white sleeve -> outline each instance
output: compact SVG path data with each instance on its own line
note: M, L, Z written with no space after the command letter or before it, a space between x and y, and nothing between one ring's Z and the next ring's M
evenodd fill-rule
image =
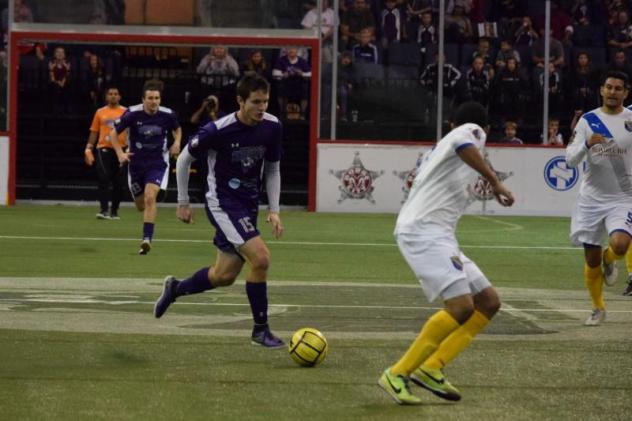
M271 162L266 160L264 167L266 179L266 190L268 198L269 208L270 212L279 212L280 206L280 192L281 188L280 165L280 161Z
M188 187L189 181L189 174L191 163L196 159L189 153L188 147L184 147L178 157L176 165L176 170L177 188L178 192L177 199L179 205L188 205L189 203Z
M574 168L582 161L588 151L587 140L587 136L588 128L586 120L582 117L577 124L574 130L571 141L566 148L566 162L569 167Z

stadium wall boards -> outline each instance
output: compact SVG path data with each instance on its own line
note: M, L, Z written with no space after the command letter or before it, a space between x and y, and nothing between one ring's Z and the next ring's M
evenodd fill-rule
M9 201L8 185L9 181L8 179L9 175L9 138L6 136L0 136L0 206L8 205Z
M317 150L317 173L316 210L327 212L398 212L406 198L416 172L416 167L423 154L431 150L432 144L396 144L388 143L378 144L331 142L320 141ZM514 194L517 202L510 208L503 208L493 198L489 184L480 178L467 187L471 201L467 212L471 214L541 216L570 216L579 188L579 182L583 168L568 168L565 159L565 149L556 147L512 147L487 145L486 156L499 177Z

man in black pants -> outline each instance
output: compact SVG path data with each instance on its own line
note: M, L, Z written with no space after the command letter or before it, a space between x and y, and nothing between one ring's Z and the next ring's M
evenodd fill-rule
M96 163L96 168L98 176L98 196L100 204L100 210L96 215L97 219L119 219L118 211L123 189L125 174L125 168L120 166L116 153L112 146L110 136L115 121L125 112L126 108L120 105L121 96L117 87L110 87L106 93L106 105L96 111L90 129L90 133L84 155L85 162L89 167ZM119 143L125 148L127 135L125 131L119 135ZM111 207L108 213L109 185L112 185ZM93 152L96 144L96 157Z

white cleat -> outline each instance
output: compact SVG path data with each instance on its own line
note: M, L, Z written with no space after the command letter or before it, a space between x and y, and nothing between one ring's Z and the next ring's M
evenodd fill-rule
M151 242L148 240L143 240L140 246L139 255L144 255L148 254L151 249Z
M602 309L594 309L591 314L586 320L584 324L586 326L597 326L601 324L601 322L605 321L606 317L606 311Z

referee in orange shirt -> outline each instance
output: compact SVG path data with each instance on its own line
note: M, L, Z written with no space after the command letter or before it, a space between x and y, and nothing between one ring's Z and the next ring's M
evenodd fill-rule
M106 105L96 111L90 128L90 132L84 155L86 165L91 166L96 163L96 168L98 176L98 197L100 204L100 210L96 215L96 219L119 219L118 210L122 195L125 178L125 168L120 166L117 156L111 144L110 134L116 120L125 112L126 108L120 105L121 96L118 87L109 87L106 93ZM119 134L119 144L125 148L127 139L127 131ZM108 213L109 189L111 183L112 187L111 207Z

